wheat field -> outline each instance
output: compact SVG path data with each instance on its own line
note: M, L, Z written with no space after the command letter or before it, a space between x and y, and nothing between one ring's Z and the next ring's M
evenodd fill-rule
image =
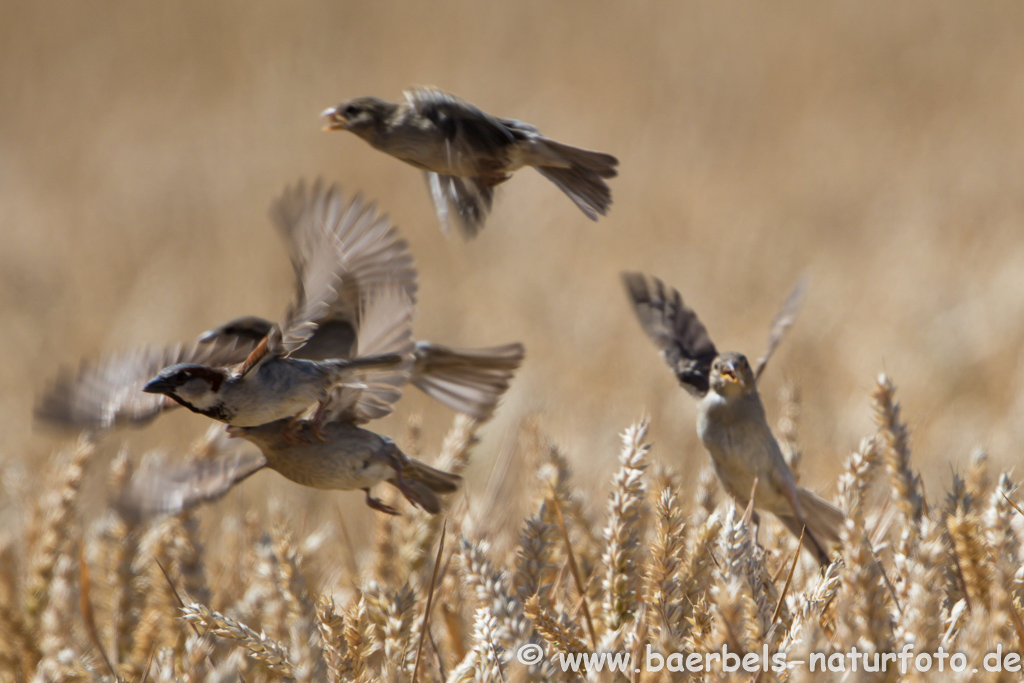
M962 680L1019 680L977 665L990 650L1021 651L1021 524L1016 478L1024 427L1024 187L1024 77L1023 6L946 3L306 3L30 3L0 3L0 286L2 329L0 468L0 678L10 679L203 680L423 680L579 680L551 669L555 654L589 651L784 651L793 661L820 652L957 649L972 662ZM378 202L409 239L421 275L416 337L462 347L524 342L528 356L492 423L473 425L415 395L404 396L393 416L372 425L411 454L464 471L467 482L442 521L407 508L394 520L365 509L360 493L311 493L271 473L261 473L219 502L188 515L142 523L120 517L105 504L145 457L204 457L206 423L195 414L171 414L150 427L81 440L34 425L32 404L56 369L120 348L183 340L240 313L276 316L291 295L290 266L265 211L285 185L319 176ZM625 269L648 272L675 286L702 317L718 347L759 355L776 308L802 272L810 281L805 307L766 372L761 393L803 483L851 513L841 560L821 572L772 521L755 530L715 487L694 429L694 408L633 320L617 275ZM319 111L355 94L393 98L416 83L438 85L496 114L528 120L552 138L619 156L610 215L593 224L540 175L525 170L503 185L484 233L469 244L441 235L420 174L346 134L320 132ZM541 645L545 663L526 668L515 659L523 644ZM757 679L818 680L804 666ZM644 672L641 680L675 679L682 674ZM749 681L754 673L705 675Z

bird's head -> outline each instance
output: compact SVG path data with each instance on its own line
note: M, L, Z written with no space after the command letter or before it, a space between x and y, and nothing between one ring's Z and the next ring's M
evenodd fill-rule
M739 396L756 389L756 383L753 372L747 359L743 354L730 352L717 356L712 363L710 379L710 386L713 391L727 398Z
M346 130L360 135L364 135L380 126L395 109L397 105L382 99L370 96L365 96L347 100L336 106L327 109L320 115L327 120L324 130Z
M178 364L164 369L143 388L145 393L163 394L197 412L205 412L214 408L220 401L219 394L222 384L227 378L227 372L223 369L194 364Z

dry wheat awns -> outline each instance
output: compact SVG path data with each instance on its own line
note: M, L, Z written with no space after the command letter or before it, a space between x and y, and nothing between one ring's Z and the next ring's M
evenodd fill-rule
M834 496L848 514L841 559L821 571L774 520L764 520L756 540L748 513L719 496L708 473L682 478L670 468L671 455L648 441L646 420L624 429L618 455L568 454L544 432L542 416L523 421L515 435L519 483L501 504L524 514L501 523L479 518L482 500L454 501L447 516L447 543L440 545L442 520L415 510L398 518L375 516L377 540L363 539L367 552L350 556L337 517L306 524L284 517L187 514L140 525L110 510L91 518L79 510L82 483L98 465L93 444L84 440L52 460L54 475L22 531L9 533L0 554L0 669L3 680L159 681L409 681L415 668L420 681L577 681L578 675L562 672L552 657L603 651L635 654L720 651L785 653L789 660L807 660L814 652L895 652L912 642L916 652L961 651L974 666L997 647L1020 652L1024 514L1012 473L993 473L983 451L947 491L926 496L920 485L892 380L882 377L873 396L879 426L849 457ZM410 424L404 446L428 459L434 449L442 453L435 463L462 473L475 457L477 424L460 416L442 443L425 443L417 421ZM569 463L586 461L607 470L605 491L583 490ZM129 454L123 453L110 464L111 484L121 486L131 474ZM766 673L760 680L814 681L823 679L798 665L784 674ZM518 663L516 653L524 646L537 646L544 655L532 668ZM423 632L425 606L433 578L434 603L427 633ZM219 542L202 545L202 525L213 522ZM667 672L643 672L642 681L678 680ZM20 500L12 479L4 479L6 500ZM926 673L911 672L899 680L935 680ZM963 675L947 672L941 680L969 680L970 667ZM622 680L594 674L587 680Z

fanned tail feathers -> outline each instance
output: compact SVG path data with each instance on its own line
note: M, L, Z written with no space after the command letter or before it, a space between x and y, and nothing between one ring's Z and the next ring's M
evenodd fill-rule
M512 344L496 347L466 350L453 349L421 341L416 347L416 360L411 380L413 384L425 393L455 410L464 413L482 421L490 418L500 398L507 389L514 373L524 359L524 350L521 344Z

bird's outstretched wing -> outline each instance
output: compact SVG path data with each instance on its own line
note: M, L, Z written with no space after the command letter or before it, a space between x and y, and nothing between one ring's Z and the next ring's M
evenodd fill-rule
M234 365L246 359L253 347L248 340L229 339L213 343L180 344L164 348L143 348L111 354L96 361L83 362L77 370L62 370L45 390L35 409L35 419L51 425L84 430L101 430L124 424L144 425L164 411L178 405L164 395L143 393L142 387L165 367L181 363L196 363L219 367Z
M774 319L772 325L765 354L758 360L755 372L755 382L759 379L769 360L782 338L792 325L803 302L807 286L807 277L804 275L799 278Z
M296 278L295 296L288 306L280 325L281 341L268 351L274 355L285 355L293 353L303 346L316 332L319 321L324 319L337 299L344 269L337 237L328 227L325 215L317 211L314 202L318 195L307 196L305 184L300 182L297 186L287 188L281 197L273 203L270 213L272 220L285 238ZM314 192L321 189L318 182L314 187Z
M150 464L144 465L133 477L127 488L117 497L116 504L121 513L136 519L159 514L173 514L222 497L235 485L264 467L267 459L261 453L246 444L226 447L224 451L209 459L200 459L186 465Z
M285 241L296 277L296 293L281 325L284 330L292 329L283 336L284 351L301 358L317 360L351 357L359 326L363 301L370 292L390 282L404 290L414 304L417 292L417 274L408 245L388 218L358 194L349 201L337 185L328 186L318 179L309 187L303 182L287 188L272 204L269 216ZM269 333L273 324L261 318L248 316L230 321L204 334L201 339L209 341L230 337L260 339Z
M449 165L454 168L470 166L479 170L480 177L463 177L427 172L425 175L439 221L447 234L454 225L466 240L475 237L482 228L493 204L494 186L508 178L505 168L509 147L536 130L518 121L506 121L492 116L460 98L435 88L417 86L403 93L414 111L430 121L442 134Z
M626 290L642 328L660 350L664 359L686 389L696 396L702 396L708 392L711 364L717 355L717 351L704 326L691 309L685 307L678 291L668 288L658 278L650 278L638 273L623 273L622 277Z

